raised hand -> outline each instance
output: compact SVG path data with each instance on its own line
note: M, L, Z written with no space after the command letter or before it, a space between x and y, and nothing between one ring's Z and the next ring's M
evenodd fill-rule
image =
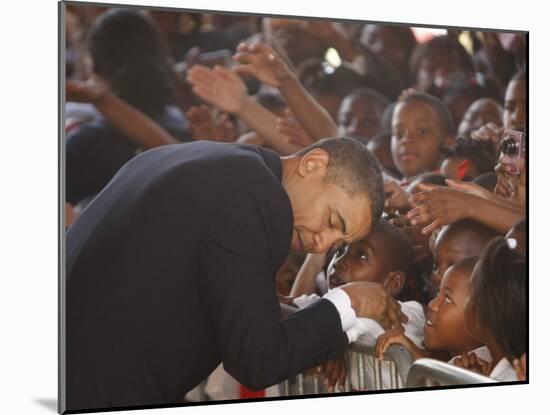
M233 113L238 113L243 107L248 97L247 89L245 84L237 74L230 70L220 66L216 66L212 69L201 65L195 65L188 71L187 80L193 87L192 89L194 93L207 102L226 112Z
M297 145L302 147L306 147L311 144L315 142L304 130L299 124L293 117L290 112L286 109L284 118L277 118L276 123L276 130L282 134L287 137L289 143Z
M67 80L66 85L66 101L78 102L96 104L109 92L108 84L102 80L97 76L93 76L85 81L77 81Z
M398 183L392 180L384 182L384 191L385 195L384 210L387 212L393 212L395 211L404 212L410 209L409 199L410 195L407 191L402 188Z
M494 123L491 122L487 124L474 131L470 134L472 139L479 140L479 141L491 143L492 146L495 153L497 153L500 147L500 142L502 138L502 132L504 131L504 127L499 127Z
M195 140L206 140L226 142L234 142L237 137L235 124L230 120L228 114L226 113L215 114L214 110L205 105L193 106L187 111L186 115L190 123L190 127L192 138Z
M432 187L422 184L417 185L422 191L410 197L410 201L414 208L407 213L407 218L410 218L412 226L421 225L428 225L423 228L422 233L429 234L439 227L468 217L469 213L478 197L458 190L444 187Z
M255 77L260 81L268 85L275 87L279 87L283 81L290 79L293 76L291 71L284 61L280 58L274 50L265 44L259 43L252 44L240 43L237 48L237 54L233 56L233 60L239 64L233 68L238 73L251 75Z
M368 282L352 282L339 287L346 292L350 298L353 309L358 317L369 318L377 321L380 325L386 329L398 327L409 319L402 313L400 304L379 284Z
M471 182L455 181L456 180L446 179L446 182L449 187L460 191L483 198L487 200L491 200L491 192L490 192L481 186L475 183Z

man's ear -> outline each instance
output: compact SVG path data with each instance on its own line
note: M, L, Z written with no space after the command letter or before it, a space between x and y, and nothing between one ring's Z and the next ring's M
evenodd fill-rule
M386 277L383 284L384 288L394 297L398 295L401 291L405 283L405 274L401 271L391 271Z
M325 150L317 148L310 151L301 157L299 162L298 169L298 173L302 176L313 174L318 174L323 178L326 174L330 158L329 154Z

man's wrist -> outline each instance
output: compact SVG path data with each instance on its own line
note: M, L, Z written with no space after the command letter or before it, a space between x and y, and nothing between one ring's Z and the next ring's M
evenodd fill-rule
M343 331L346 332L352 328L355 324L356 320L356 314L351 302L350 296L341 288L336 288L331 290L322 297L330 301L331 301L336 308L339 314L341 319L341 323Z

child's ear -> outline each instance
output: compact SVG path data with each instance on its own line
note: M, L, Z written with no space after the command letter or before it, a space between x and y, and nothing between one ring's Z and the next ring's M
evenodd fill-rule
M405 274L401 271L391 271L386 277L383 285L386 290L394 297L398 295L402 289L404 285L405 281Z

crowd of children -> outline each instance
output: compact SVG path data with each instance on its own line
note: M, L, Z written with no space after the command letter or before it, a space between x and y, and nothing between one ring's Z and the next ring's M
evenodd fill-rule
M128 160L150 147L200 139L261 145L284 156L300 150L322 138L341 135L363 142L376 156L385 174L385 213L367 237L348 246L331 249L325 254L291 253L277 276L277 289L282 301L301 308L333 287L359 280L379 284L400 302L408 321L403 327L364 326L377 335L376 355L381 358L392 344L401 344L416 358L433 357L501 381L525 380L527 343L527 242L526 211L527 166L524 151L527 122L526 38L523 34L450 30L447 34L419 42L412 27L324 21L115 9L84 5L68 5L66 65L66 198L67 226ZM342 384L343 365L333 363L325 374L329 389Z

